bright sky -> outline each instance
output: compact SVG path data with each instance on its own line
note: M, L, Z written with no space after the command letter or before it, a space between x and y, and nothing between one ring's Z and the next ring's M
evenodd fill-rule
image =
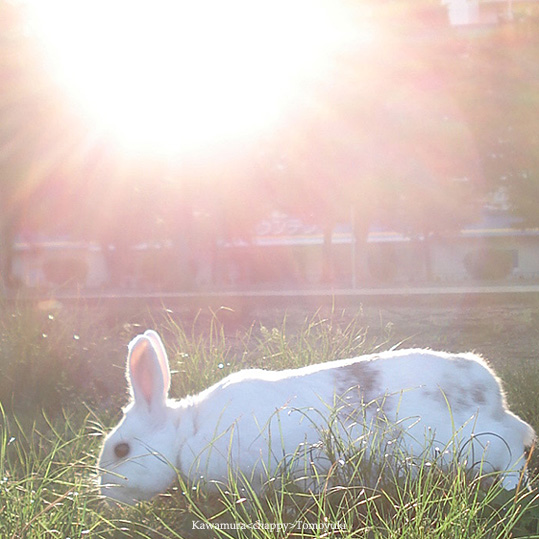
M370 39L368 32L360 35L342 1L333 0L27 0L32 18L32 26L40 37L49 69L82 113L130 150L169 155L175 155L221 144L245 140L277 123L308 91L308 87L330 75L331 64L336 56L358 39L364 41Z

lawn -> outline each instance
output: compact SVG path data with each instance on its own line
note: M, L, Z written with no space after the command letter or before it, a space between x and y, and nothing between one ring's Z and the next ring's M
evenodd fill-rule
M487 356L503 380L512 410L539 430L538 365L534 356L538 334L539 309L532 305L469 305L324 308L316 312L298 306L287 309L253 309L239 316L225 309L197 314L159 309L128 312L81 305L67 307L51 302L39 304L4 304L0 321L0 403L0 537L9 539L36 538L185 538L198 537L247 538L306 537L430 538L539 537L539 507L533 455L530 487L506 494L496 486L488 489L456 468L452 474L441 474L435 462L425 462L412 477L384 477L378 488L366 488L360 479L368 462L359 454L349 459L338 472L338 486L311 493L300 492L292 482L281 481L261 497L240 482L233 482L217 494L210 495L184 483L182 479L164 495L134 508L106 507L95 488L95 465L103 433L116 423L127 399L123 369L127 342L147 326L158 329L166 343L172 367L172 394L178 397L201 390L234 370L249 366L279 369L357 355L374 350L420 345L457 351L474 350Z

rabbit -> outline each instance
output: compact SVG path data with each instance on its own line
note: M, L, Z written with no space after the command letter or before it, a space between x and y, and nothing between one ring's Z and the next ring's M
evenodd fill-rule
M121 421L105 438L98 463L100 489L105 498L128 504L150 499L168 488L180 474L188 481L204 483L210 489L230 480L231 474L249 481L256 492L278 471L284 457L296 454L294 461L298 474L318 462L322 468L330 466L319 449L324 423L336 409L342 433L359 444L368 431L383 430L387 440L401 439L401 447L412 457L421 455L427 447L450 454L452 449L467 469L478 468L478 473L500 472L503 489L515 489L522 480L525 464L525 449L531 446L536 436L532 427L508 410L498 378L481 358L473 354L452 354L421 349L390 351L281 371L249 369L231 374L202 392L179 400L169 400L170 372L165 347L156 331L149 330L131 340L128 348L127 375L131 398Z

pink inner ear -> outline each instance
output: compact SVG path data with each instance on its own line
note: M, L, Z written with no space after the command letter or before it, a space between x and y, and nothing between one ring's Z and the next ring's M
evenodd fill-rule
M140 392L141 396L150 404L152 400L154 389L154 370L147 356L149 344L147 341L143 341L133 350L130 361L130 367L132 382L135 389L135 397L138 397L137 393Z
M159 337L154 331L147 330L144 335L149 338L152 343L153 347L158 359L159 365L163 379L164 383L164 387L165 393L167 393L170 385L170 374L168 366L168 361L165 349Z

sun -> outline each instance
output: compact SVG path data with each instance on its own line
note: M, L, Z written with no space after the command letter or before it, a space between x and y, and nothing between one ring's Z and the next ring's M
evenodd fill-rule
M331 63L354 38L354 29L343 0L92 0L27 0L31 15L31 25L41 42L47 67L68 97L84 115L128 149L176 156L221 144L240 143L275 125L303 98L308 87L330 75Z

